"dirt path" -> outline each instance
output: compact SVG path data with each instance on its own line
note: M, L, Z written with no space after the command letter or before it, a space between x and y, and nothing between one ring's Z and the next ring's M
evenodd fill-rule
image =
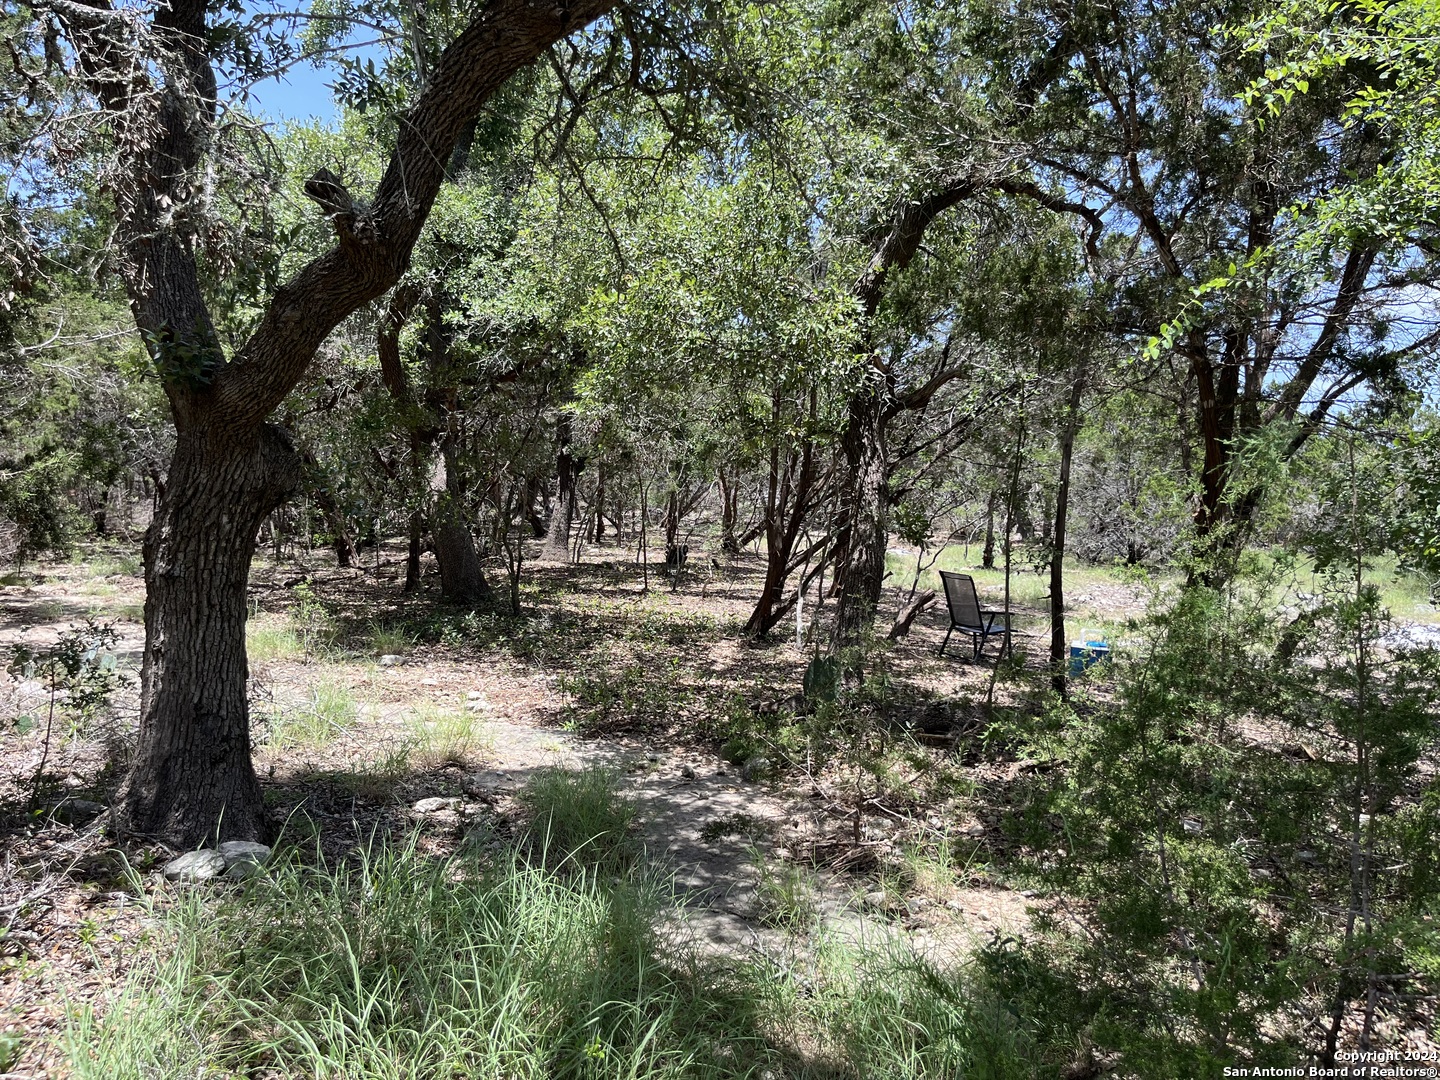
M583 739L567 732L502 718L488 721L492 741L489 766L466 777L465 787L472 795L503 797L512 793L527 774L543 768L609 767L622 773L622 793L636 800L646 862L674 885L677 906L672 925L675 932L702 948L721 951L756 949L772 952L785 946L787 935L774 920L793 913L775 910L768 883L791 875L790 889L808 896L786 896L814 911L809 931L855 940L909 934L920 949L951 960L968 953L981 936L1015 931L1027 922L1026 898L1008 889L954 887L941 900L900 900L855 877L799 861L797 854L823 847L835 824L813 797L745 780L740 770L717 757L690 748L657 753L627 740Z

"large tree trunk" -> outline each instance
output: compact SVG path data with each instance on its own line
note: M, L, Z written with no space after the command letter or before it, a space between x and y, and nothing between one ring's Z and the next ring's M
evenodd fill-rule
M144 546L146 650L141 672L141 720L133 765L116 803L117 825L123 831L192 846L215 839L266 839L270 831L251 757L246 690L245 622L248 573L260 524L293 490L303 472L300 458L278 430L266 424L247 437L216 430L180 434L158 513L147 532Z
M882 405L878 393L870 392L852 399L843 443L847 472L844 517L839 543L840 561L837 571L839 601L832 647L838 649L859 643L872 628L882 593L888 535L889 501L887 453Z
M472 532L452 502L446 496L437 510L434 532L435 553L440 572L442 597L455 603L474 604L488 600L491 588L485 578L475 547Z
M452 432L447 431L442 444L442 458L445 468L444 488L437 492L433 521L435 552L440 573L442 598L456 603L474 604L489 600L491 589L484 576L466 509L466 487L464 483Z
M558 429L559 447L557 455L557 496L542 552L542 558L569 562L571 533L575 515L578 479L584 465L584 459L571 454L571 426L568 416L562 416Z

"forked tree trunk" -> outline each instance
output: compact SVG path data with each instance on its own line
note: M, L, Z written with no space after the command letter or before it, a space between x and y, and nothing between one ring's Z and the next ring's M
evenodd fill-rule
M721 549L727 555L734 556L740 554L741 546L736 531L738 512L738 486L731 482L722 470L718 475L721 499Z
M881 597L888 535L889 492L882 406L877 394L869 393L853 399L842 446L846 456L848 487L840 542L841 562L837 569L839 600L832 649L858 644L872 627Z
M300 458L277 429L267 425L233 445L224 430L180 434L157 516L147 531L144 545L146 650L141 673L141 723L131 771L117 799L117 823L125 832L163 838L188 846L217 839L264 839L271 834L251 756L246 689L248 671L245 651L246 595L249 569L260 523L291 494L303 473Z
M178 437L170 473L145 545L147 594L140 730L136 755L117 802L115 826L187 846L212 837L259 838L269 833L261 792L250 762L244 639L246 583L259 525L293 490L303 472L298 454L265 420L302 378L327 336L351 314L385 294L403 276L446 174L446 164L468 126L513 74L614 5L612 0L574 0L558 5L519 0L487 0L445 47L404 115L385 172L369 198L356 200L333 173L319 169L303 187L333 227L336 243L273 290L248 339L227 351L215 334L194 252L206 212L195 205L216 167L217 39L206 0L173 0L119 19L108 5L68 4L44 17L57 19L76 58L75 72L121 136L115 140L116 248L134 318L167 393ZM165 63L136 48L135 41L164 42Z

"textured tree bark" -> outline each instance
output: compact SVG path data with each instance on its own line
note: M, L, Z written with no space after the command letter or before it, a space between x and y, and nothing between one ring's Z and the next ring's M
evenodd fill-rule
M422 92L404 117L388 167L368 203L357 203L335 176L321 169L304 187L334 227L338 243L277 288L249 339L227 357L212 326L194 255L205 212L191 213L208 190L217 96L206 0L173 0L156 6L148 28L101 0L55 8L90 92L119 129L115 243L131 307L165 387L177 433L175 456L146 545L146 638L139 747L117 802L116 827L188 846L211 837L260 838L269 832L260 789L250 763L244 642L246 580L260 522L290 494L302 472L297 454L265 420L302 377L322 343L347 316L392 288L406 270L455 148L488 99L513 75L557 41L614 7L614 0L575 0L557 5L521 0L488 0L439 57ZM166 62L155 62L156 41L162 42Z
M888 462L883 405L874 391L852 398L843 444L848 481L838 547L840 554L836 580L840 592L832 648L836 650L860 643L873 624L880 601L885 573L889 512Z
M160 508L145 537L144 557L147 592L145 619L147 644L141 674L141 720L134 762L117 800L118 822L125 831L191 845L218 838L262 839L270 834L258 782L252 767L246 695L245 621L248 572L260 523L291 494L302 472L300 459L283 435L268 424L244 439L184 432L179 438Z
M475 548L472 534L467 524L456 514L454 505L446 496L437 510L434 537L436 557L440 572L442 597L456 603L475 604L487 601L491 592Z
M571 453L571 426L568 416L562 415L558 430L559 446L557 457L557 498L544 543L542 557L559 561L569 561L571 535L575 514L578 479L584 464L584 459Z
M442 598L455 603L476 604L487 601L491 595L491 587L485 578L466 511L466 489L452 430L447 430L442 443L442 454L445 467L445 481L443 489L437 493L433 515L435 552L441 579Z

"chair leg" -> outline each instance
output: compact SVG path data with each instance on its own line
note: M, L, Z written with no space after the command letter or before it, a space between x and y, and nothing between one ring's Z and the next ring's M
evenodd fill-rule
M953 623L948 629L939 651L939 655L944 655L946 646L947 645L954 628Z

